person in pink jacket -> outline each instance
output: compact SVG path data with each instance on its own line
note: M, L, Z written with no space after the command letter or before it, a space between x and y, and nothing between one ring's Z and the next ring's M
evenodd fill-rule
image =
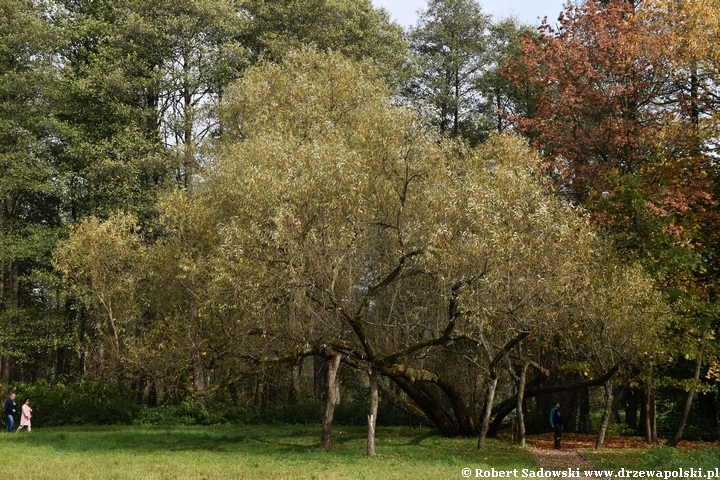
M31 427L32 409L28 398L26 398L23 403L21 410L20 425L16 431L16 434L21 429L26 426L29 432L31 431Z

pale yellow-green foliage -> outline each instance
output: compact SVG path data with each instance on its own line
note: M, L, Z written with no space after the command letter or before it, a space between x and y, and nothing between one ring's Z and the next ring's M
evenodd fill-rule
M170 356L180 365L199 352L231 371L243 367L241 358L273 358L325 344L354 349L360 355L387 355L418 342L439 337L452 319L456 324L453 335L487 342L497 349L522 331L531 331L534 348L523 353L537 358L551 338L562 338L563 348L577 360L595 356L598 371L635 356L652 339L665 314L657 293L637 268L618 266L605 242L598 238L583 215L558 200L541 180L537 156L521 138L503 134L474 149L424 129L411 110L393 105L377 70L370 64L351 61L337 54L307 50L289 54L282 64L264 63L252 69L230 89L221 116L223 136L210 150L211 167L188 191L170 194L160 205L159 240L143 248L130 217L118 216L105 223L90 221L77 228L55 261L61 270L91 288L98 300L130 291L136 270L145 272L142 298L155 323L145 337L156 358ZM411 366L455 370L457 366L416 355ZM125 259L125 271L114 264ZM89 248L102 241L102 251ZM483 358L477 350L468 357Z
M69 240L58 248L53 259L53 265L70 280L84 297L91 308L99 313L97 327L110 346L115 360L122 354L124 333L131 328L131 322L138 311L137 296L138 283L142 276L142 268L145 252L145 248L138 230L137 220L131 215L119 213L104 221L92 218L82 222L73 229Z
M647 0L642 2L639 10L640 18L660 28L660 30L670 34L668 40L664 45L664 54L668 61L677 65L689 65L694 64L701 68L717 71L720 66L720 53L717 48L720 37L720 6L716 0L697 0L687 1L665 0Z
M218 266L222 278L251 296L269 287L299 293L292 301L302 303L308 294L318 302L315 310L305 305L305 321L297 339L326 332L341 335L337 322L310 322L324 308L391 324L393 312L362 311L364 295L404 261L403 272L427 279L413 283L406 279L393 292L393 305L414 302L413 315L403 320L416 322L419 330L436 335L449 320L445 314L453 286L468 284L460 290L461 308L467 312L460 331L473 336L491 334L500 345L521 329L552 331L570 328L591 311L593 318L610 319L621 298L593 288L606 281L631 291L633 282L613 260L606 245L597 238L584 217L558 201L537 178L538 158L522 140L511 136L498 136L474 150L421 129L408 109L390 106L387 93L372 68L332 55L303 52L292 54L283 65L267 64L253 70L230 91L223 118L226 135L215 150L216 165L196 197L218 218L225 261ZM644 304L630 297L621 314L642 318ZM652 285L639 283L640 293L653 297ZM412 334L397 342L418 341L422 336ZM387 342L388 332L381 329L377 336ZM263 303L271 298L265 290Z
M679 84L689 84L689 75L695 75L699 87L712 89L720 80L720 50L716 47L720 41L720 4L714 0L697 0L687 1L665 0L647 0L640 3L635 20L646 29L648 37L654 37L656 41L648 42L649 47L645 54L656 63L663 73L676 79ZM720 131L720 117L716 111L710 111L708 115L702 115L698 118L700 139L714 142ZM687 124L677 121L676 117L671 116L667 126L655 140L660 144L674 141L673 137L687 135Z

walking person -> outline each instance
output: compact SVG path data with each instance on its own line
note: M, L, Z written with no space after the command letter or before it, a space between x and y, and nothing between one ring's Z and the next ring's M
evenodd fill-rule
M21 414L20 425L15 433L18 433L23 427L27 427L29 433L31 431L31 427L32 409L30 406L30 402L28 398L26 398L23 403L21 410Z
M14 425L14 415L17 411L16 401L15 403L16 393L11 393L9 398L6 402L5 407L5 413L7 425L6 432L10 433L13 429Z
M562 435L563 425L564 427L563 421L560 410L560 403L556 402L553 408L550 413L550 424L554 431L554 449L560 449Z

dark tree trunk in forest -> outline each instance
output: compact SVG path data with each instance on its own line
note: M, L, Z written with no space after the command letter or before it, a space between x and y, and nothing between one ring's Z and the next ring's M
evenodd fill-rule
M656 422L655 399L653 384L653 366L651 362L645 382L644 399L644 409L645 440L647 444L651 445L657 441L657 429Z
M297 404L300 400L301 395L300 382L301 374L304 357L299 357L294 363L292 367L292 380L291 389L289 393L289 399L290 403Z
M327 389L325 403L325 408L322 421L321 444L321 448L329 448L332 444L331 430L335 407L338 402L337 373L339 369L341 360L341 354L336 354L327 364Z
M326 381L327 377L327 358L320 356L314 356L313 362L314 372L314 390L315 400L319 401L323 400L327 389Z
M234 382L229 382L227 386L230 397L232 399L233 405L237 405L239 402L239 397L237 388Z
M700 409L700 413L707 435L703 437L704 440L709 441L717 441L718 425L718 421L717 396L720 391L720 384L718 384L718 392L703 392L698 395L698 402Z
M201 402L205 402L205 384L204 367L202 363L202 359L200 353L197 351L193 358L193 386L195 393L195 400Z
M697 363L693 379L693 384L688 392L682 415L681 416L675 436L667 444L674 447L678 444L682 437L683 433L691 408L693 399L695 395L697 383L698 382L702 365L702 361L700 357L697 359Z
M458 426L453 420L449 413L438 401L428 387L419 382L409 382L402 378L392 378L398 384L407 395L440 431L443 436L451 437L458 434Z
M581 425L580 432L582 433L589 434L591 430L590 411L590 403L589 388L585 387L578 391L578 402L579 416Z
M604 386L605 396L605 404L603 416L600 425L598 435L595 446L595 450L600 450L603 445L606 432L609 425L611 416L613 413L613 391L612 384L609 380Z
M634 430L637 430L638 423L637 412L637 400L638 396L637 391L635 388L630 387L625 390L625 424Z
M256 379L256 386L254 398L254 403L257 408L262 408L263 405L264 391L265 386L263 377L258 376Z
M447 397L454 413L457 425L456 430L458 435L469 436L474 436L477 432L474 419L467 407L464 399L461 393L457 390L456 386L451 383L439 380L437 385Z
M645 440L646 444L651 445L652 443L652 419L653 417L651 409L652 394L651 393L651 380L649 372L645 381L643 402L644 424Z
M379 396L378 391L377 371L373 369L369 374L370 390L370 412L368 415L368 427L367 450L367 456L375 456L375 432L377 417Z
M141 399L140 403L148 406L149 407L153 407L157 406L157 394L155 382L152 378L144 377L140 383L141 387L140 396L141 394Z
M576 390L571 392L567 401L565 409L566 414L564 420L565 424L563 429L567 432L577 432L578 430L579 395L581 394Z
M2 391L3 396L6 396L9 392L10 365L10 356L3 356L0 360L0 387Z

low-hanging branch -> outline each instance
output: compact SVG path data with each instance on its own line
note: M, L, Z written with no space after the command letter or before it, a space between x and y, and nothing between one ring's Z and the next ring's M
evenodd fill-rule
M404 348L383 357L378 358L378 363L382 365L392 364L400 358L405 357L424 348L443 345L453 341L451 335L454 330L456 324L456 320L464 314L457 309L457 300L462 290L473 283L478 277L474 277L468 281L463 280L455 284L451 289L452 294L448 306L448 322L442 334L437 337L417 342Z
M540 385L545 377L543 370L527 384L524 394L524 398L531 398L536 396L575 390L582 388L602 385L614 375L619 370L619 365L615 365L603 375L597 378L585 380L567 385L561 385L539 388L535 388ZM488 435L495 435L499 429L502 421L516 406L517 398L516 394L497 405L492 409L492 413L495 417L488 432Z
M395 393L392 388L389 387L382 377L378 377L378 385L383 392L383 393L390 401L395 406L429 425L435 428L435 424L427 417L423 411L411 403Z

